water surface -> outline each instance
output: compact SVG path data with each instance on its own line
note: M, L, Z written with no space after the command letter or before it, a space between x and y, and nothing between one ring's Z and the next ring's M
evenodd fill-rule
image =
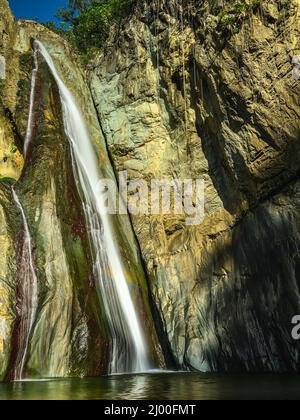
M0 400L125 400L130 399L137 400L141 399L168 400L175 400L186 399L190 400L243 399L259 399L276 400L295 399L300 400L300 375L228 375L185 373L152 373L154 374L123 375L104 377L92 379L77 379L55 380L32 382L28 381L9 384L0 384Z

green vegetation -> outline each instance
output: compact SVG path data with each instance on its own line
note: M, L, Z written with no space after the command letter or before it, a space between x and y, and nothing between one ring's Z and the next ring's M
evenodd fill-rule
M88 53L96 48L100 48L109 35L110 28L115 24L119 24L132 12L137 0L69 0L67 6L61 9L57 13L57 17L61 20L61 24L58 28L54 22L46 22L45 24L48 28L65 36L74 43L79 50L84 53Z
M10 177L4 176L0 174L0 182L2 182L12 184L16 182L16 179Z
M13 144L10 149L10 153L13 154L14 154L18 151L18 147L14 144Z
M260 4L262 2L259 0L246 0L240 1L232 0L226 3L230 3L223 8L219 14L220 22L223 28L228 30L231 33L239 33L241 27L244 21L251 16L251 15Z
M58 27L55 22L51 21L47 21L43 23L43 25L52 31L66 38L71 34L71 30L70 32L69 29L68 25L63 22L62 21Z
M0 92L4 92L6 88L6 84L5 80L1 79L0 80Z

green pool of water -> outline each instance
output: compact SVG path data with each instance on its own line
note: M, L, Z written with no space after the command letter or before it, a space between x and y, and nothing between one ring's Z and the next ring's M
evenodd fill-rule
M128 375L105 377L93 379L77 379L55 380L6 384L0 384L0 400L116 400L129 399L138 400L142 399L167 400L175 400L186 399L190 400L239 399L300 399L300 375L227 375L184 373L155 373L151 374Z

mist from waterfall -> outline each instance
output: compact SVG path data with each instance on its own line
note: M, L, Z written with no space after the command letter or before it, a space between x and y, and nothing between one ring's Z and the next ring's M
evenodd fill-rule
M12 188L12 195L15 203L22 217L23 225L23 240L21 244L21 249L19 257L18 270L17 276L18 280L18 303L17 307L19 320L18 333L18 352L14 370L14 380L22 380L27 357L29 344L36 318L38 303L38 283L33 261L32 248L32 240L24 210L14 188Z
M87 229L94 259L93 266L93 272L96 279L100 299L105 309L111 340L111 351L109 373L143 372L151 368L147 347L138 316L130 292L124 272L121 259L115 239L112 225L106 211L103 199L99 191L99 174L96 155L82 115L71 93L62 80L49 53L41 42L35 41L35 47L45 59L57 83L59 89L62 107L65 132L70 144L74 176L83 205Z

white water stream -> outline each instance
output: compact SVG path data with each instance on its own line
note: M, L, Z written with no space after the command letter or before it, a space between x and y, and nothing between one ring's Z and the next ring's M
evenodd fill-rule
M27 153L30 142L32 137L33 123L33 114L34 106L36 82L38 70L38 65L37 50L35 46L34 49L34 68L32 72L31 81L30 103L29 108L29 114L28 118L27 129L24 144L24 157L26 158Z
M88 232L94 255L94 275L97 280L98 286L108 321L111 339L110 373L143 372L151 368L146 343L125 276L124 271L110 220L105 208L102 196L99 192L99 174L96 155L82 115L73 96L59 75L50 54L41 42L35 40L35 48L45 59L57 83L59 89L62 107L65 132L69 141L72 154L74 175L82 198Z
M20 305L19 309L20 323L18 331L19 348L15 367L14 376L14 380L22 380L30 340L33 328L35 322L38 304L38 283L34 267L32 252L32 242L27 220L23 208L17 195L14 189L12 187L12 195L17 207L21 213L23 223L24 235L18 268L19 287L18 294Z

